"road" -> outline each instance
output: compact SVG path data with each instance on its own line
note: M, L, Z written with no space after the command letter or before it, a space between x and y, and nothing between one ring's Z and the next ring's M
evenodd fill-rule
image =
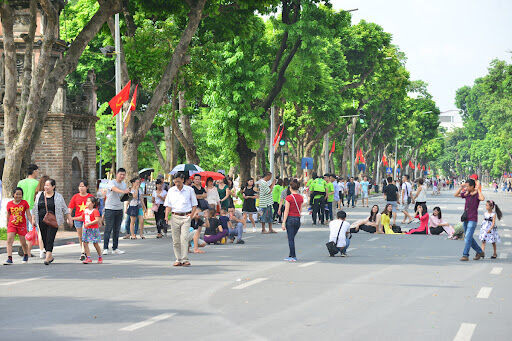
M47 267L38 259L23 266L15 255L15 265L0 267L0 310L2 314L0 340L137 340L143 338L150 340L186 339L191 340L320 340L332 339L365 340L510 340L512 308L511 228L512 224L511 197L487 192L486 196L495 200L503 208L504 219L500 227L502 243L498 245L499 259L490 260L491 249L487 249L487 258L479 261L459 262L464 242L447 240L445 236L373 235L361 232L353 236L348 258L329 258L324 245L328 236L327 227L313 227L308 216L296 239L299 262L287 263L282 260L287 254L286 234L264 235L249 232L245 235L246 245L207 246L205 255L191 255L192 268L175 268L171 266L173 260L170 239L122 240L120 248L127 252L119 256L106 256L104 264L83 265L77 260L79 250L76 245L57 247L54 251L56 261ZM443 210L443 216L452 223L458 222L464 201L453 197L451 192L443 192L440 197L428 198L429 211L438 203ZM349 222L366 217L369 208L347 209ZM383 205L380 197L369 202Z

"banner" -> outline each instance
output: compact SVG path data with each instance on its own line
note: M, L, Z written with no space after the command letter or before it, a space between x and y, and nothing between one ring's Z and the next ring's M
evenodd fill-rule
M131 80L130 80L121 91L108 102L110 107L111 107L113 114L113 116L116 116L122 108L122 105L129 99L129 95L131 84Z

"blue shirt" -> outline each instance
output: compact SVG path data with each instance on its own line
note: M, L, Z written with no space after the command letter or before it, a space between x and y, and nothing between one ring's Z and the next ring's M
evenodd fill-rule
M368 192L369 182L367 181L362 181L360 184L362 188L363 193L364 192Z

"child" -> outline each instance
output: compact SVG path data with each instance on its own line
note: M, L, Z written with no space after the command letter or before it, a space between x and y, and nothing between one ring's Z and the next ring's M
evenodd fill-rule
M497 231L496 216L500 221L502 217L502 213L498 206L493 200L488 200L486 203L487 212L484 213L484 220L482 223L479 238L482 242L482 252L485 252L485 246L487 242L492 243L494 252L491 260L497 258L496 245L497 242L500 242L500 238Z
M101 240L100 230L99 228L100 216L99 212L96 207L98 206L98 199L94 197L87 197L87 208L83 212L82 216L73 218L73 220L82 220L84 224L82 239L86 258L83 262L85 264L92 263L90 254L89 243L92 242L98 254L98 264L101 264L103 262L102 257L102 252L99 243Z
M22 263L27 263L28 259L28 247L26 243L25 236L27 233L27 223L26 216L31 222L32 218L30 211L28 202L22 199L23 197L23 189L19 187L16 187L13 192L13 200L7 203L7 250L8 258L4 263L5 265L9 265L13 264L12 255L12 248L16 233L18 234L24 255L23 258Z
M330 222L329 225L330 232L329 237L329 242L335 242L337 247L340 252L342 257L346 257L347 256L346 252L350 244L350 224L345 221L346 217L346 212L341 210L337 212L337 219Z

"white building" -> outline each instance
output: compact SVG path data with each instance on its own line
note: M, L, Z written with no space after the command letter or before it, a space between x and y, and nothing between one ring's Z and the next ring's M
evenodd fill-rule
M439 117L440 125L441 127L445 128L448 132L452 131L456 128L462 128L463 126L463 121L459 110L449 110L447 111L441 112Z

